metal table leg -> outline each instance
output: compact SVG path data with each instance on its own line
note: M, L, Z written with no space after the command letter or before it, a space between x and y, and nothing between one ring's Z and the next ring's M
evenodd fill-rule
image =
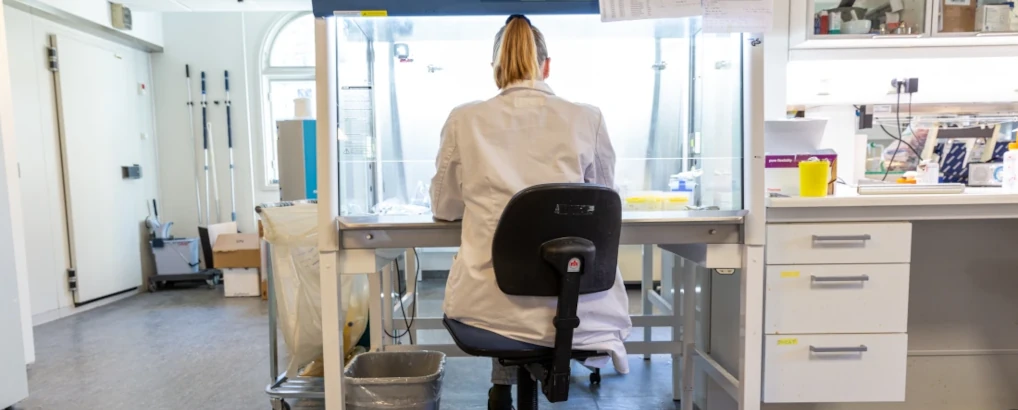
M642 274L641 284L642 314L646 316L653 314L653 305L651 300L650 293L654 292L653 283L653 263L654 245L643 245L643 251ZM644 327L643 332L644 338L644 342L648 342L652 341L652 332L653 328L649 327ZM648 353L644 355L644 360L650 360L652 356Z
M683 351L682 355L681 400L682 410L693 410L694 380L694 363L696 343L696 302L697 296L696 292L697 266L689 260L682 260L682 281L683 297L682 312L683 326L682 339Z

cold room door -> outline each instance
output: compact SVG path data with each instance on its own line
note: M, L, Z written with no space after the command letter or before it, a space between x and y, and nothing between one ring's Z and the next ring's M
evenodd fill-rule
M67 216L72 268L76 276L75 304L81 304L138 287L142 283L141 244L144 232L141 228L145 217L136 210L146 205L136 192L142 190L141 179L124 179L121 167L141 162L136 156L137 138L137 102L131 99L134 75L129 54L84 37L50 36L51 46L56 48L57 68L54 74L67 206Z

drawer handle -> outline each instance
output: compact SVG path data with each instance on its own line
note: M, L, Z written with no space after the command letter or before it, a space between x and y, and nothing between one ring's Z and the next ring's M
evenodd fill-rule
M864 345L853 347L817 347L810 345L810 353L863 353L868 351L868 347Z
M813 235L812 240L814 243L819 242L832 242L839 241L837 242L850 241L859 241L864 242L868 241L872 239L871 235L867 234L863 234L861 235L837 235L829 236Z
M868 275L849 276L833 276L819 277L815 275L811 275L811 281L820 283L839 282L855 282L859 281L864 282L871 280Z

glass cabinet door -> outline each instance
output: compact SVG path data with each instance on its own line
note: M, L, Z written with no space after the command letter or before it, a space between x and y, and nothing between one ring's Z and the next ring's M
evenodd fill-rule
M929 11L928 0L805 0L810 9L809 17L812 24L812 38L821 39L846 38L850 36L857 38L864 38L876 36L917 36L926 33Z
M934 0L936 12L935 21L935 35L940 36L1009 36L1018 35L1018 14L1015 9L1014 2L1006 2L994 0Z

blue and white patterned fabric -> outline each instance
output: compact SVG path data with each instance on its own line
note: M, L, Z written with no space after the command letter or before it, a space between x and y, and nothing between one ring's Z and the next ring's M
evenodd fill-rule
M990 162L1002 162L1004 154L1008 151L1008 147L1009 141L998 141L995 146L993 154Z
M965 142L954 142L944 155L946 143L938 143L933 152L940 156L940 166L943 183L967 183L968 173L967 149Z

